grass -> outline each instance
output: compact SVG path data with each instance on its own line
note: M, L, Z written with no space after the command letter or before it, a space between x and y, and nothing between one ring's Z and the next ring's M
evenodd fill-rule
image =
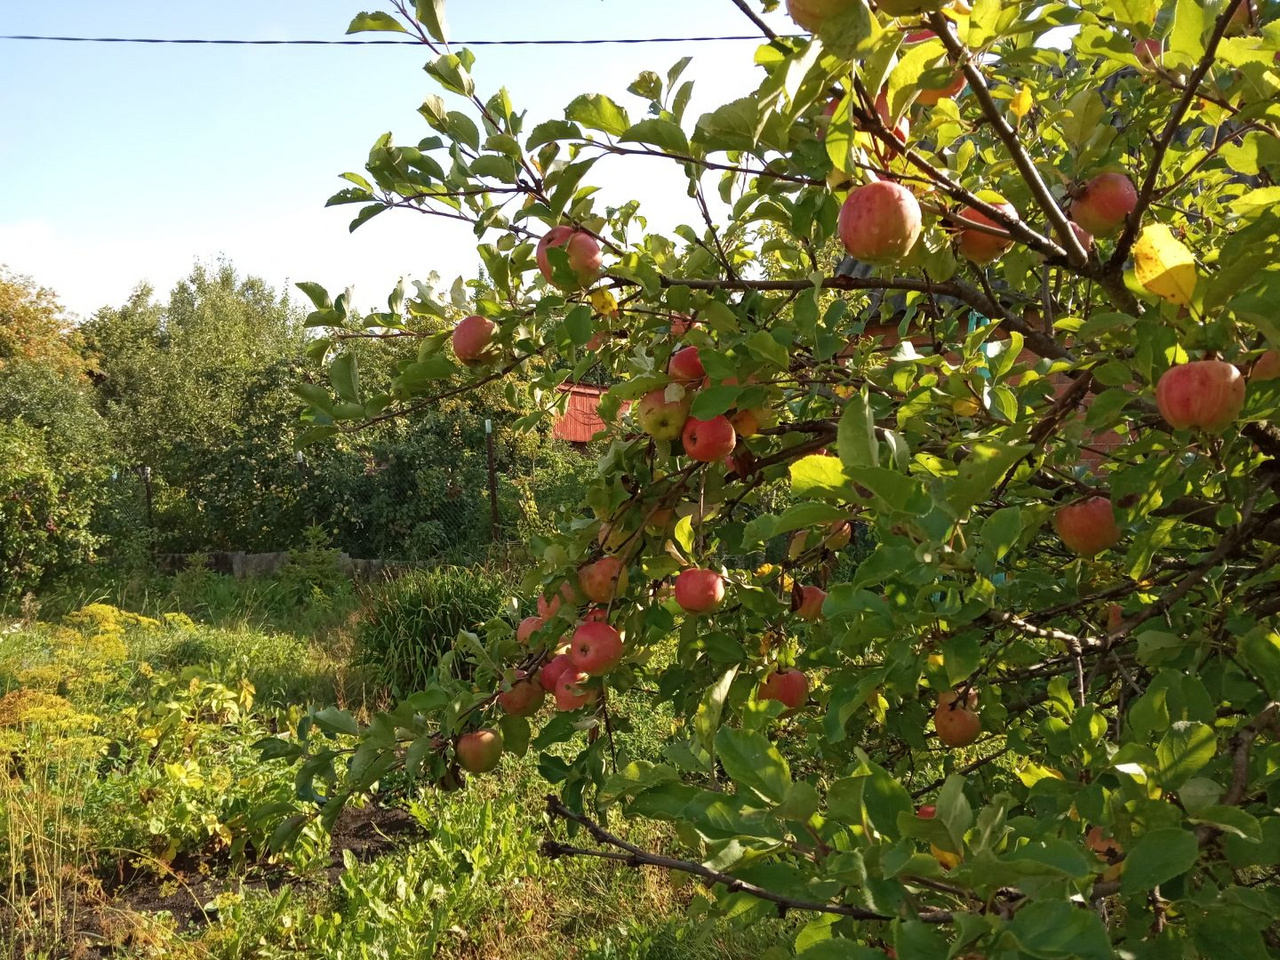
M725 921L689 917L697 888L677 887L664 873L587 859L548 861L537 852L546 833L536 756L505 757L499 775L472 778L463 792L419 792L405 804L419 831L380 845L373 860L331 849L329 838L310 832L292 855L269 862L260 853L281 813L264 821L253 813L267 804L295 805L291 767L259 761L251 746L260 737L289 723L301 704L336 702L357 710L386 696L351 660L362 622L349 596L290 600L306 631L282 629L282 609L263 616L272 585L230 586L221 579L159 584L139 615L94 602L59 617L0 624L0 956L62 957L94 947L100 955L245 960L284 958L502 958L506 960L728 960L791 955L792 925L781 921L737 929ZM637 725L628 742L637 755L656 751L669 718L624 698L617 705ZM673 835L660 823L613 824L615 828L646 847L677 850ZM423 584L408 584L376 608L380 631L423 593ZM188 614L162 611L181 593ZM434 635L429 618L412 626Z

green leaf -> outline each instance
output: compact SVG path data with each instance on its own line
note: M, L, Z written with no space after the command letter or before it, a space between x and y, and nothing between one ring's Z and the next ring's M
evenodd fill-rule
M806 502L791 506L779 516L765 514L749 523L743 533L743 546L750 546L796 530L848 519L848 512L827 504L812 502Z
M1019 460L1034 448L1030 445L1011 445L997 440L979 440L970 445L971 452L960 464L957 478L952 482L947 500L958 517L963 516L977 504L989 498L1002 478Z
M358 724L352 715L347 711L331 706L315 712L313 718L317 726L326 731L355 735L359 732Z
M535 126L526 143L526 148L532 150L547 143L561 140L582 139L582 130L577 124L559 120L549 120Z
M300 282L294 285L305 294L306 294L316 308L321 311L331 309L333 305L332 301L325 288L315 282Z
M363 12L356 15L351 22L346 32L348 35L361 32L407 32L405 27L391 15L383 12Z
M1148 891L1190 870L1195 864L1199 854L1199 846L1195 835L1189 831L1175 828L1163 828L1151 831L1141 836L1126 857L1124 873L1122 879L1122 890L1127 894Z
M520 757L526 754L529 746L531 734L530 724L526 718L508 715L504 715L499 722L503 749Z
M1205 724L1186 721L1175 722L1162 739L1157 749L1157 756L1160 766L1156 774L1157 779L1165 789L1175 790L1197 773L1213 759L1216 751L1217 739L1212 729Z
M746 347L754 356L771 363L781 370L788 370L790 361L787 350L766 331L758 331L746 341Z
M879 450L875 429L874 415L871 409L868 391L864 388L860 393L849 399L839 421L837 437L837 449L841 463L853 467L874 467L879 465Z
M775 746L763 734L747 732L723 726L715 737L716 750L721 763L729 777L736 783L746 787L773 803L781 803L786 797L791 787L790 771L785 760Z
M444 6L445 0L416 0L415 7L415 14L416 18L433 38L442 42L446 41L444 26Z
M1197 0L1177 0L1169 40L1169 53L1180 55L1180 59L1190 63L1198 62L1204 55L1205 13L1204 5Z
M355 353L345 353L334 359L330 365L328 371L331 382L338 396L349 403L359 403L359 376L357 359Z
M724 414L734 407L744 388L731 385L716 385L700 390L696 395L690 413L694 418L705 420Z
M654 145L669 153L684 155L689 155L689 144L686 135L678 125L668 120L656 118L651 118L639 122L628 129L618 138L622 142L636 142Z
M982 525L981 534L991 548L997 560L1003 559L1010 549L1017 544L1023 529L1022 513L1020 507L1004 507L991 514Z
M565 318L565 327L573 343L579 346L583 346L590 341L593 335L593 312L591 308L583 303L572 309Z
M601 94L584 94L572 101L565 110L566 120L578 122L591 129L599 130L614 136L620 136L629 129L630 124L625 110L609 98Z
M714 745L716 732L719 728L724 705L733 682L738 675L739 665L733 665L707 691L700 702L694 720L694 730L709 759L714 755Z
M1064 900L1043 900L1030 903L1018 911L1006 928L1009 935L1016 939L1024 955L1047 960L1112 960L1114 955L1107 931L1097 913L1091 910L1080 909Z
M911 514L922 515L930 509L932 503L919 480L886 468L868 467L864 468L848 468L846 472L855 483L865 488L897 512Z
M1280 634L1272 633L1263 626L1244 635L1239 642L1239 655L1248 667L1255 672L1266 688L1269 695L1274 698L1280 697Z
M808 947L795 956L804 960L884 960L885 954L881 951L856 944L846 939L829 939Z
M1197 809L1193 815L1188 817L1190 822L1212 826L1224 832L1255 843L1261 843L1263 839L1261 826L1257 818L1237 807L1216 804Z
M840 459L822 455L811 455L794 462L789 469L792 492L798 497L827 499L841 501L849 499L851 490Z

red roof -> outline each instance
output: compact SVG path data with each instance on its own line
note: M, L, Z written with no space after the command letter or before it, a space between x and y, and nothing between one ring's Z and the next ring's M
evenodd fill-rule
M606 392L606 388L584 384L572 383L560 385L559 390L570 393L565 414L554 423L553 434L555 438L574 443L585 443L605 429L605 424L599 415L597 409L601 396Z

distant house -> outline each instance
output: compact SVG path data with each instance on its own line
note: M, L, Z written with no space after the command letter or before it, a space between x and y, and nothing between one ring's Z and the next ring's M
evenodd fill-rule
M565 414L556 421L553 427L553 436L579 447L584 446L598 434L604 431L606 427L598 412L598 405L607 388L579 383L560 384L559 390L569 393Z

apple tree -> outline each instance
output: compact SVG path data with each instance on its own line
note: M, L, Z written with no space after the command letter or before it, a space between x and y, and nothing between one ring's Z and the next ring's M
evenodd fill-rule
M442 302L425 289L365 316L313 284L311 324L341 402L311 411L310 441L378 417L413 416L440 397L503 379L554 416L566 381L604 375L599 465L578 513L537 543L527 589L539 603L459 637L452 656L473 661L465 683L443 664L435 682L363 727L336 709L315 712L266 752L300 761L299 788L330 819L348 797L407 780L452 789L502 763L502 752L538 752L549 787L547 856L600 856L694 875L712 908L745 922L785 912L804 919L793 948L803 958L1260 958L1280 954L1280 567L1280 432L1270 423L1280 409L1280 29L1271 0L1072 0L1068 2L787 0L794 31L776 36L762 15L778 1L724 0L726 32L759 28L758 87L695 118L683 61L619 91L586 90L555 117L527 117L515 91L486 89L475 53L448 44L441 0L394 1L386 11L359 14L350 29L406 32L421 42L435 89L419 110L431 133L413 146L382 137L331 204L356 204L355 226L395 209L472 227L486 278ZM659 234L634 200L593 186L598 164L624 165L637 178L664 162L687 178L688 222ZM386 393L364 395L346 345L362 336L417 338ZM659 758L636 757L618 703L643 696L678 720ZM634 817L670 822L678 851L637 849L610 826ZM460 306L467 315L449 335L423 329ZM855 536L870 552L856 565L841 562Z

